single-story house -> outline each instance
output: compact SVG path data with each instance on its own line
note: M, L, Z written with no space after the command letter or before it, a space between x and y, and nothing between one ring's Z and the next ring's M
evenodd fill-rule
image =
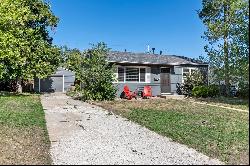
M118 89L117 94L117 98L121 94L125 85L129 86L130 90L134 91L138 88L141 88L146 85L150 85L152 88L152 95L157 96L165 94L176 94L176 83L182 83L185 81L187 74L191 73L194 70L200 69L207 73L208 69L208 64L189 58L181 56L171 55L165 55L142 53L121 52L113 51L108 54L107 61L116 65L115 74L116 78L113 83Z
M113 81L114 85L118 88L117 95L118 98L122 92L125 85L129 86L130 90L134 91L138 88L142 88L146 85L152 86L152 95L155 96L170 94L176 94L176 83L182 83L185 81L187 74L191 73L194 70L201 69L207 73L208 69L208 64L195 60L181 56L173 55L165 55L142 53L121 52L115 51L110 51L107 57L107 61L110 63L115 64L115 80ZM35 78L34 83L34 90L37 92L65 92L69 89L71 85L74 85L75 77L75 73L69 70L63 68L59 68L56 72L47 78L43 79Z
M59 67L55 73L44 79L35 78L34 81L34 91L39 92L65 92L69 90L72 85L73 87L75 80L75 74L74 72L61 67Z

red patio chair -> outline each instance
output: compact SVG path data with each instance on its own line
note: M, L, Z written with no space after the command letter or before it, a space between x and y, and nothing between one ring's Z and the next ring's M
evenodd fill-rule
M130 91L129 87L126 85L124 86L124 90L125 98L128 98L126 99L131 100L133 98L137 99L136 94L136 92Z
M145 98L152 97L152 90L151 86L144 86L143 95L142 93L142 98Z

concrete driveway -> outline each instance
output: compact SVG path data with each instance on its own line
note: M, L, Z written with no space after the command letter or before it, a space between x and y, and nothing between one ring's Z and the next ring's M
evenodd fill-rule
M158 135L158 134L116 115L109 114L109 113L101 108L89 104L84 102L74 100L62 93L56 93L52 94L45 94L40 97L45 111L48 131L51 142L51 153L53 164L69 164L73 165L82 164L122 164L137 165L141 164L145 165L162 164L166 165L179 164L192 164L199 165L204 164L213 165L224 164L216 159L212 159L186 146L171 141L171 139Z

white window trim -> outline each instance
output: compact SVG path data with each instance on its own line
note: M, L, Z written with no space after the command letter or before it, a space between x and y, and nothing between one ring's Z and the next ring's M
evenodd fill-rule
M147 81L147 68L148 68L150 67L142 66L118 66L116 67L117 69L116 81L112 82L114 83L149 83L151 82ZM126 81L126 68L138 68L139 70L139 80L138 82L136 81ZM124 81L119 81L118 78L119 76L118 71L118 67L120 67L124 69ZM143 68L145 69L145 81L141 82L140 79L140 69Z

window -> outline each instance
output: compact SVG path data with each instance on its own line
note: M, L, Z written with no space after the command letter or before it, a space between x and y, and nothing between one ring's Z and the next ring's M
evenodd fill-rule
M161 68L161 73L170 73L170 68Z
M134 67L118 67L118 82L146 82L146 68Z
M140 82L145 82L146 70L145 68L140 68Z
M198 69L194 68L183 68L183 82L185 82L185 80L186 80L188 75L192 74L192 73Z
M118 82L124 82L124 68L122 67L118 67Z
M139 68L133 68L127 67L126 70L126 81L133 81L131 82L136 81L134 82L139 82Z
M188 76L190 71L189 70L188 68L184 68L183 71L183 77L187 78L185 77Z

